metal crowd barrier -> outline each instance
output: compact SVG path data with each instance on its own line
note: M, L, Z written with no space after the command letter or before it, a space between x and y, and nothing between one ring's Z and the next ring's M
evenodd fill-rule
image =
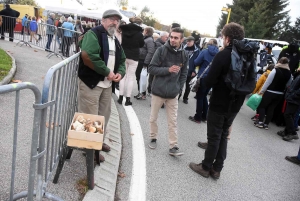
M55 26L37 22L37 30L31 31L30 26L31 20L26 20L23 27L22 24L22 19L9 17L7 16L2 16L3 20L2 26L0 27L1 31L1 39L7 38L11 41L16 40L19 42L16 44L21 46L25 45L30 47L34 46L37 47L50 53L46 57L50 58L54 55L63 59L73 55L79 52L78 43L78 38L81 34L81 33L60 27ZM55 34L47 34L50 29Z
M53 195L47 191L47 185L53 176L53 173L58 164L66 144L67 136L67 131L77 107L77 83L78 75L79 53L78 53L50 68L45 77L42 93L39 90L33 83L21 83L5 85L0 86L0 94L16 92L16 98L14 115L14 128L12 161L10 193L9 200L16 200L27 197L27 201L32 201L35 195L35 200L41 201L45 198L52 200L62 201L58 196ZM15 194L14 190L15 188L16 155L18 146L17 139L19 134L18 129L19 109L20 91L24 89L29 89L35 94L35 101L33 105L34 111L34 115L31 139L31 149L27 191L23 191L19 193ZM25 165L23 168L27 168Z

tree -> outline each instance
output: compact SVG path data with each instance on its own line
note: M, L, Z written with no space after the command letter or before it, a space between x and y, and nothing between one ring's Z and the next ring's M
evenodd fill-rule
M128 0L118 0L117 3L118 6L121 7L128 7Z
M143 21L143 23L149 26L154 27L156 22L157 22L157 19L153 17L153 13L151 11L150 13L150 8L146 6L142 9L142 10L139 16Z
M36 4L35 0L17 0L17 4L26 5L37 6L37 2Z
M260 38L269 39L276 39L276 35L280 32L277 25L280 22L284 21L288 15L288 11L284 11L284 10L290 2L287 0L262 0L258 1L254 0L233 0L233 5L227 4L227 8L231 8L231 14L229 22L235 22L240 24L245 27L246 37ZM227 14L222 14L217 29L217 35L219 35L220 31L225 24L227 18Z
M294 39L299 40L300 40L300 17L297 18L293 27L292 25L291 27L290 18L289 16L282 24L283 25L279 27L280 31L280 34L278 36L278 40L286 41L290 43L293 42Z

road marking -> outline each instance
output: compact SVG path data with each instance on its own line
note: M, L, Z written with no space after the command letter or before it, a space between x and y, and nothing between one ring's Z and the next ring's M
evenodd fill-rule
M130 126L130 130L132 141L132 153L133 157L132 174L130 187L129 198L130 201L145 201L146 199L146 161L145 148L142 130L140 124L140 123L136 114L132 107L133 106L125 106L123 101L123 107L125 110ZM119 96L119 91L115 89L115 93L118 98Z

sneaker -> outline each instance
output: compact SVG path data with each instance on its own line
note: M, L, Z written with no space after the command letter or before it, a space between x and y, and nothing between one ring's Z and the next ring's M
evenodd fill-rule
M186 98L185 100L184 98L183 103L188 104L188 100Z
M295 135L290 134L285 136L284 135L283 140L288 141L290 141L294 139L294 140L298 140L299 138L297 134Z
M144 95L140 93L136 98L136 99L141 100L146 100L146 95Z
M203 163L198 164L194 163L190 163L189 166L193 171L197 173L206 178L208 178L210 173L210 172L203 169L202 164Z
M256 114L255 116L250 119L253 121L257 121L259 118L259 114Z
M208 143L206 142L198 142L198 147L202 148L203 149L207 149L208 145Z
M136 98L140 96L140 93L139 93L135 96L133 97Z
M214 179L219 179L220 177L220 172L215 171L213 168L210 170L210 176Z
M280 131L278 131L277 134L278 135L282 137L286 136L286 134L284 130Z
M286 156L285 159L295 164L300 165L300 161L297 156Z
M176 146L171 149L169 149L169 155L176 156L180 156L184 154L183 152L180 152L178 147Z
M262 123L256 122L254 123L256 127L260 128L264 128L264 124Z
M196 123L200 124L201 122L202 121L196 120L193 116L189 116L189 118L188 119Z
M264 124L263 127L265 130L268 130L268 124Z
M149 148L154 149L157 147L157 142L156 144L157 139L152 139L149 144L148 143Z

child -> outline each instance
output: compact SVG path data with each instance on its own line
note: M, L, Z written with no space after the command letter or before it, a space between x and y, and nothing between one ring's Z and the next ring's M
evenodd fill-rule
M30 42L32 42L32 36L36 41L37 44L38 42L38 40L35 35L37 32L38 26L36 21L36 17L32 17L32 21L30 23Z

